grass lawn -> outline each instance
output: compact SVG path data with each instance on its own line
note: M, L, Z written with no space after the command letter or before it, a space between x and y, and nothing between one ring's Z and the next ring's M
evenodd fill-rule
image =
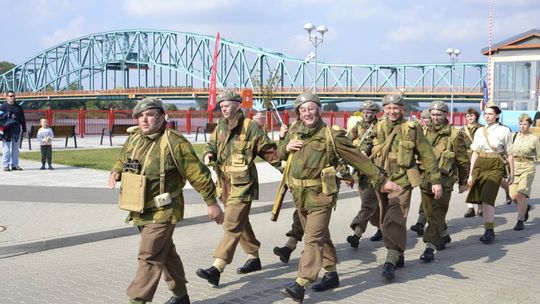
M121 148L92 149L68 150L53 150L53 163L62 164L71 166L89 168L109 171L112 167L115 161L118 159ZM20 152L20 158L37 161L41 161L41 155L39 151L37 152ZM193 144L196 153L201 157L204 150L204 144Z

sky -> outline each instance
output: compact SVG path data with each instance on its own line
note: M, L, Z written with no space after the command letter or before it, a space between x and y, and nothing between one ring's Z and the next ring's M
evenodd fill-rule
M213 35L219 32L223 38L256 46L304 59L313 49L303 25L309 22L317 25L325 25L329 30L318 50L319 60L331 63L365 64L406 63L448 63L447 48L459 48L462 52L458 60L462 62L486 62L487 58L481 54L481 49L489 45L489 0L264 0L102 0L82 1L54 0L0 0L1 21L0 30L0 60L20 64L46 49L71 39L95 33L126 29L157 29ZM493 44L535 28L540 30L540 0L493 0Z

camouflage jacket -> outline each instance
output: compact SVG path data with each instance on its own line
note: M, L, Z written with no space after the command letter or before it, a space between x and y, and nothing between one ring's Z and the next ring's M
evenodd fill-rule
M348 137L353 143L356 146L368 156L370 157L373 145L373 140L376 134L375 131L376 130L375 125L377 124L378 120L375 118L371 123L367 123L362 120L356 123L356 124L347 135ZM365 134L368 130L370 134Z
M469 160L472 155L472 151L470 147L473 141L475 132L479 129L484 125L476 123L470 127L468 125L464 125L459 131L459 135L457 136L461 139L456 147L456 154L464 155L468 155Z
M292 185L291 178L299 180L314 180L321 179L321 173L324 168L330 165L336 167L340 159L344 161L365 174L374 182L377 188L381 188L386 181L386 178L380 171L369 159L369 158L359 151L346 136L346 131L332 128L330 132L334 143L336 147L331 147L333 141L327 138L327 126L323 121L319 121L316 126L309 128L304 126L302 122L295 123L289 130L284 140L280 142L278 150L280 156L282 160L287 160L289 153L285 149L291 138L303 140L303 146L299 151L295 151L292 156L287 179L289 187L292 191L295 203L300 205L309 210L319 210L335 206L337 198L337 193L333 195L325 195L322 191L322 186L320 185L302 187Z
M264 132L256 122L244 117L243 113L240 111L229 119L220 119L206 146L204 155L212 152L213 156L214 168L218 176L217 186L220 199L227 204L231 204L243 202L247 202L258 199L259 193L258 175L255 164L255 158L258 156L269 163L276 168L280 168L281 162L277 154L277 146ZM236 174L244 174L236 181L234 181ZM245 168L244 172L230 172L234 170L242 170L242 166ZM245 120L247 129L243 131Z
M147 179L145 209L143 213L130 212L125 222L132 221L136 225L143 225L151 223L177 222L183 219L184 209L184 199L182 191L187 179L208 205L216 203L216 189L211 177L211 172L198 158L191 144L178 132L171 130L167 131L173 154L167 149L165 153L166 159L164 163L165 167L165 192L177 195L172 196L172 203L159 209L153 207L153 198L160 194L160 143L163 139L165 128L164 126L159 136L145 136L138 128L129 135L121 151L120 156L113 166L112 171L121 173L127 158L132 158L133 151L137 150L133 157L141 162L141 165L146 167L145 172ZM149 154L147 164L143 163L148 152ZM175 158L180 168L178 168L171 157ZM155 141L154 147L150 148Z
M446 124L447 125L434 126L431 122L424 127L424 134L429 144L433 147L433 151L438 163L441 176L441 180L444 191L452 191L457 176L459 185L466 185L469 172L469 159L466 153L462 154L456 152L456 147L460 144L459 131L455 129L450 125ZM431 191L431 185L427 177L424 177L425 183L421 185L422 191Z
M376 165L385 169L390 176L390 179L398 184L403 188L411 188L410 173L416 169L416 160L421 161L429 177L429 181L433 184L440 184L440 180L441 176L438 168L436 159L432 149L422 132L420 124L416 121L408 121L403 118L395 122L391 122L388 118L384 118L377 123L376 128L376 136L374 140L374 145L372 157ZM387 137L393 133L394 128L398 128L394 134L390 143L385 144Z

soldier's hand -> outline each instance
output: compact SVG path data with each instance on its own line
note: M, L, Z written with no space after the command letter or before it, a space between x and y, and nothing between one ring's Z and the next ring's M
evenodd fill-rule
M384 185L381 190L383 192L391 192L395 191L399 192L402 191L402 188L397 184L389 180L384 184Z
M224 218L224 213L223 213L221 208L220 208L219 204L215 203L207 207L207 209L208 217L214 221L219 225L223 224Z
M110 189L114 189L116 184L119 179L120 181L120 173L118 172L111 172L109 177L108 180L108 185Z
M352 189L354 185L355 181L354 183L354 180L344 180L345 184L346 184Z
M280 138L284 138L285 137L287 132L288 132L288 126L286 124L282 124L280 128L279 138L280 136Z
M472 187L473 181L473 179L471 175L469 175L467 182L467 184L469 188Z
M289 152L293 151L297 151L301 149L303 145L303 141L301 140L290 140L286 147L286 151Z
M464 192L468 189L468 185L459 185L459 193L463 193Z
M442 186L439 184L435 184L433 185L432 186L432 191L434 195L434 199L440 199L442 196Z
M205 153L204 159L204 163L205 165L209 165L214 155L213 153L207 153L206 155Z

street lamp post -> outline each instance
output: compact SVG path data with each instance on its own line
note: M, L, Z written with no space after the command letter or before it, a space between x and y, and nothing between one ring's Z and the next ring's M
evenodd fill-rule
M451 71L450 75L451 79L450 78L451 86L451 102L450 107L451 123L453 126L454 122L454 109L453 105L454 95L454 66L457 61L461 51L458 49L447 48L446 52L449 56L451 64Z
M304 28L308 33L309 40L313 45L315 49L315 52L313 57L314 61L314 77L313 92L316 93L317 79L317 70L318 52L317 48L324 40L324 35L328 30L327 26L322 25L316 26L311 23L305 23ZM312 34L313 30L316 30L320 35L320 36L315 33Z

